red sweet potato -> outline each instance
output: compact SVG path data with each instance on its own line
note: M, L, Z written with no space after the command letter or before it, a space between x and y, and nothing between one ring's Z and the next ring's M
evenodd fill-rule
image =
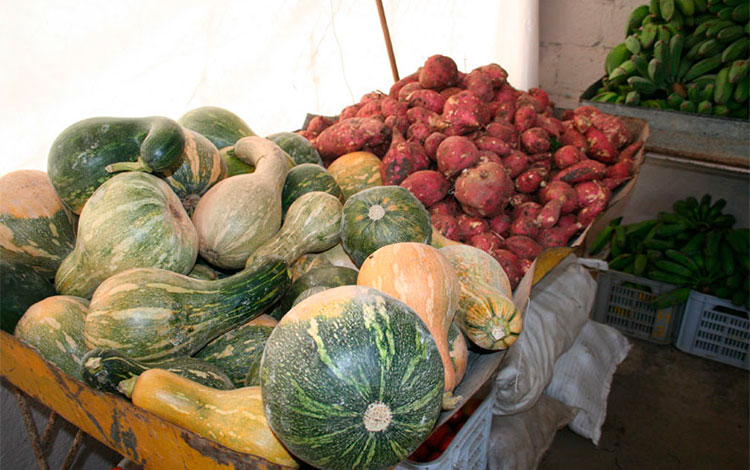
M571 145L564 145L557 150L554 154L554 164L560 169L566 168L582 160L584 157L583 153L575 146Z
M633 138L632 134L620 119L616 116L603 113L593 115L590 119L592 124L602 132L610 143L617 149L621 148L631 142Z
M444 174L447 178L451 178L458 174L465 169L474 166L479 159L478 150L472 141L466 137L460 136L451 136L444 139L437 148L436 157L439 171Z
M426 153L431 160L436 160L437 150L441 142L446 139L446 135L440 132L433 132L424 140L424 148Z
M422 90L423 89L418 82L412 82L404 85L400 90L397 98L399 101L408 103L410 95L414 92L418 90Z
M568 183L577 183L604 178L606 174L606 165L597 161L588 159L584 159L564 169L557 174L554 179Z
M517 132L521 133L528 129L532 128L536 122L536 112L532 106L523 106L521 107L516 107L514 118L514 125Z
M570 236L568 232L565 228L557 227L552 227L540 231L535 240L544 248L553 247L567 246Z
M489 74L483 71L475 69L464 77L462 83L466 90L470 91L484 102L488 103L493 100L495 95L492 80Z
M361 117L382 116L381 108L382 100L378 99L373 99L362 104L356 113L356 117Z
M448 196L443 199L430 207L429 210L431 216L439 214L449 215L455 217L460 214L460 207L457 201L452 196Z
M510 206L515 209L527 202L536 202L534 195L521 193L516 193L511 196L509 202Z
M610 163L616 161L618 153L615 147L600 130L595 127L591 127L585 132L585 136L589 145L588 154L591 158L598 160L604 163Z
M527 194L536 192L541 187L546 184L548 176L548 172L545 168L539 167L532 167L527 170L516 177L515 182L515 188L518 192Z
M408 120L405 116L395 114L388 116L385 120L385 125L392 130L392 133L398 133L402 135L406 134L408 130L409 124Z
M324 116L314 116L308 123L306 130L316 135L320 134L324 130L332 125L336 122L334 119Z
M606 176L610 178L627 178L633 175L634 163L633 159L629 158L622 159L622 157L618 162L608 167L606 171Z
M409 174L399 185L407 189L428 209L435 204L445 198L448 192L451 188L450 184L439 172L431 170L422 170Z
M473 140L479 150L488 150L493 152L501 157L505 156L511 153L512 149L509 145L500 138L489 135L483 135Z
M509 84L506 83L496 90L494 100L494 101L515 103L520 93L520 92L513 87Z
M460 241L461 239L458 233L458 226L455 217L445 214L436 214L431 216L431 224L444 236L449 239L456 241Z
M469 245L476 247L490 254L494 253L495 250L502 249L504 246L504 240L496 234L491 232L486 232L474 235L467 241Z
M494 113L493 118L495 120L500 120L509 121L513 120L516 112L516 107L514 102L508 101L506 102L499 102Z
M416 142L422 145L428 136L433 132L432 128L421 122L416 122L411 124L407 130L407 139L410 141Z
M491 102L487 102L487 107L489 114L493 119L497 111L502 103L498 101L489 101Z
M515 254L506 249L498 249L492 254L503 268L509 280L512 289L515 289L521 279L521 272L519 260Z
M444 104L442 118L450 126L453 133L465 134L484 127L489 122L491 117L485 103L479 98L469 91L462 91L448 98Z
M578 199L577 194L574 188L568 184L562 181L551 181L543 188L538 193L540 204L546 204L554 200L561 202L561 214L568 214L574 211L578 208Z
M630 177L620 178L614 178L608 177L601 180L600 179L600 183L611 191L613 191L620 186L626 182L630 179Z
M573 121L574 126L577 131L583 134L585 134L593 125L589 119L589 118L583 115L578 115L578 114L574 116Z
M449 57L437 54L430 57L426 60L419 74L419 83L423 88L435 90L439 91L454 85L460 80L456 63Z
M502 165L492 162L485 162L468 169L459 175L455 183L455 196L465 210L470 210L484 217L493 217L502 213L513 193L513 182L506 173Z
M513 220L510 230L511 235L523 235L532 238L536 238L539 230L539 226L537 222L535 217L523 216Z
M593 106L589 105L585 105L577 107L573 111L575 115L581 115L589 119L598 114L602 114L602 111Z
M518 265L520 270L521 276L522 277L526 275L526 274L533 264L533 260L529 259L525 259L521 258L519 261Z
M341 122L349 119L355 117L357 113L362 106L362 104L357 103L343 108L339 116L339 122Z
M546 109L550 105L550 101L548 93L541 89L537 88L530 88L528 92L530 95L536 99L542 109Z
M577 218L575 214L566 214L561 216L558 220L557 227L571 228L573 233L584 228L577 223Z
M527 217L535 219L541 211L542 207L539 203L532 201L527 201L519 204L513 208L512 213L512 217L514 220L523 217Z
M491 63L483 66L477 67L475 70L481 71L487 74L490 78L493 88L499 88L506 84L508 73L499 65L495 63Z
M605 208L611 197L611 191L604 187L597 181L588 181L577 184L574 188L576 192L579 207L584 208L590 205L604 201Z
M406 114L410 124L420 122L438 130L442 123L440 115L424 107L419 106L415 107L409 108Z
M518 138L518 134L514 126L507 121L503 120L497 120L488 124L485 129L487 134L491 136L496 137L510 145L511 144L516 142Z
M520 91L516 99L515 104L517 109L524 106L528 106L532 107L537 114L544 112L545 109L538 100L527 92Z
M442 113L443 107L446 99L443 97L436 91L427 89L420 89L412 92L407 95L406 100L410 107L423 107L435 113Z
M532 154L547 152L550 147L550 134L540 127L532 127L522 132L521 139L522 144L527 153Z
M505 247L519 258L522 259L528 259L533 260L538 256L542 249L540 245L531 238L521 235L515 235L507 238L505 241Z
M441 96L446 100L450 97L464 90L462 88L454 87L450 87L440 91Z
M381 102L381 114L386 118L392 115L402 116L406 117L407 115L408 105L405 103L397 100L390 97L385 97Z
M638 140L629 145L623 149L620 153L618 157L619 160L630 158L630 159L634 159L636 154L640 149L643 145L643 140Z
M494 152L487 150L479 150L479 156L478 163L489 162L489 161L497 163L503 165L501 157Z
M551 136L555 136L558 140L563 132L563 128L562 123L558 119L541 114L537 115L537 125L547 131Z
M518 151L513 151L503 158L503 165L508 171L510 177L515 178L530 167L530 162L529 157L525 153Z
M510 234L510 229L512 221L509 215L504 213L490 219L489 222L490 230L496 233L501 236L505 237Z
M391 146L381 161L380 166L380 172L382 181L384 185L398 185L408 176L413 173L420 170L425 170L429 168L429 160L422 146L413 142L408 142L398 133L394 133Z
M556 225L561 214L562 202L557 199L553 199L545 204L537 217L536 221L541 229L544 229L552 227Z
M584 153L588 151L588 144L585 136L577 131L573 126L568 126L560 137L560 143L564 145L572 145L576 147Z
M380 100L386 97L388 95L386 95L380 91L376 90L365 94L360 99L359 103L364 105L365 104L371 101Z
M356 151L374 148L387 143L391 135L391 130L382 120L375 118L359 118L355 117L340 121L322 131L316 139L315 146L325 163L330 162L339 156Z
M489 225L486 219L479 217L471 216L467 214L459 214L456 218L459 237L464 240L469 240L472 236L489 231Z
M529 160L533 166L542 166L548 169L551 169L553 162L553 156L552 152L542 152L540 153L528 154Z
M418 81L418 77L419 73L417 72L401 79L395 82L391 87L389 91L389 96L394 99L398 99L399 93L400 91L406 84Z

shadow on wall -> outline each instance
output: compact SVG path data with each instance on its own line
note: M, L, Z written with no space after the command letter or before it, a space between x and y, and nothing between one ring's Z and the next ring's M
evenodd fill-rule
M0 382L0 459L0 469L39 469L30 439L22 419L12 386L4 378ZM79 449L70 470L99 470L115 466L123 457L89 436L86 436L82 445ZM73 441L77 428L59 416L51 433L50 445L46 454L49 468L60 468ZM43 431L51 411L32 398L27 399L37 431L40 436Z

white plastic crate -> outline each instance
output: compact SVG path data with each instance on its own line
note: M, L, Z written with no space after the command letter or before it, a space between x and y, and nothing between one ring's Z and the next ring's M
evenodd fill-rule
M487 456L492 419L492 406L496 396L493 389L459 430L445 451L435 460L428 462L415 462L407 460L401 462L394 470L486 470L488 463Z
M745 369L750 369L750 322L749 313L747 309L733 305L730 301L694 291L691 291L685 310L678 336L675 345L679 349L684 352Z

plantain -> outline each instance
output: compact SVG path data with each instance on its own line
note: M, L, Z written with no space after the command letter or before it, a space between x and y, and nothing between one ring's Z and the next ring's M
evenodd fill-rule
M746 58L746 60L737 60L732 63L729 69L727 79L730 84L734 84L746 77L748 70L748 66L749 62Z
M693 36L701 38L705 38L705 34L708 29L719 21L719 19L712 15L710 15L709 19L700 23L692 33Z
M634 261L634 265L633 274L637 276L642 276L648 264L648 259L646 254L640 253L635 255Z
M612 83L617 84L621 82L627 78L635 72L635 67L632 60L628 59L621 64L613 70L609 77L609 81Z
M705 87L701 93L701 96L703 100L711 102L713 98L714 88L715 90L715 84L712 82L705 86Z
M707 38L712 38L717 36L719 32L725 28L735 26L734 22L727 20L720 20L715 23L707 29L705 34Z
M692 17L695 12L695 6L692 0L675 0L675 6L680 10L683 15Z
M741 37L733 42L728 46L724 50L721 57L723 62L726 63L731 62L735 60L740 59L747 55L750 48L750 38L746 37Z
M666 25L658 25L656 41L663 41L667 43L668 43L671 38L671 33L670 28Z
M690 279L673 273L666 272L656 269L649 269L646 274L647 277L653 280L678 285L690 284Z
M750 80L744 79L746 80L741 80L736 84L733 96L734 101L740 103L746 103L750 95Z
M706 0L693 0L694 5L696 12L702 13L707 12L708 8Z
M647 78L642 77L638 76L633 76L628 79L628 83L637 93L646 95L650 95L656 92L658 88L656 84Z
M726 276L730 276L734 274L735 270L735 262L733 253L728 243L722 243L719 250L722 271Z
M730 113L730 109L725 105L721 105L717 104L717 105L713 107L713 114L714 116L725 117L729 115Z
M640 93L634 90L629 92L625 95L625 104L632 106L636 106L640 104Z
M680 105L680 111L684 112L695 113L697 112L697 108L696 104L692 101L688 100L684 100Z
M686 286L682 287L678 287L658 296L651 302L651 306L656 309L661 309L670 307L684 303L688 300L691 290L691 286Z
M666 99L668 104L671 109L679 110L681 105L684 100L684 99L680 94L676 93L672 92L674 93L669 94Z
M731 16L734 9L734 7L730 6L726 6L717 12L716 15L719 19L727 21L731 21Z
M750 17L750 2L745 1L736 6L733 10L731 16L732 20L738 23L742 23L747 21Z
M626 31L625 35L627 36L631 34L635 31L641 26L643 21L649 13L649 5L641 5L633 10L630 15L627 21L626 26Z
M706 74L719 67L722 63L720 54L718 54L699 61L692 65L683 78L686 82L690 82L702 75Z
M694 272L682 265L678 263L669 260L664 259L658 260L653 263L655 268L664 272L675 274L689 279L694 276Z
M714 83L716 78L716 74L705 74L695 79L691 83L696 85L699 88L704 88L710 84Z
M663 88L665 81L666 72L665 71L665 64L660 60L656 58L652 58L648 65L648 77L653 83L657 88Z
M681 251L687 254L694 254L700 251L704 243L705 237L705 232L699 232L692 237L686 244L682 246Z
M734 252L740 255L748 255L750 252L750 230L746 229L737 229L731 230L726 233L725 238Z
M643 27L639 35L639 40L640 38L642 48L647 49L651 47L656 39L658 29L656 24L650 23Z
M713 106L712 102L708 100L704 100L699 103L696 109L697 114L707 115L711 115L713 110Z
M637 54L632 55L630 59L633 63L636 70L639 75L643 77L648 77L648 62L645 57L643 53Z
M734 41L740 38L745 34L742 26L733 24L724 28L717 33L716 38L720 41L726 43Z
M634 260L634 255L631 253L625 253L619 255L608 262L609 268L613 270L621 270L630 263Z
M681 63L681 57L684 44L684 37L680 34L672 36L669 43L669 55L670 69L671 71L669 75L671 80L674 80L678 75Z
M672 260L678 263L686 268L695 275L699 274L700 270L699 266L694 262L692 258L681 252L673 249L669 249L665 250L664 254Z
M701 59L713 56L723 51L723 45L719 40L715 38L711 38L706 40L701 43L698 49L697 53L696 58Z
M633 54L639 54L641 50L641 43L637 35L633 34L627 36L624 43L629 52Z
M608 76L619 66L624 62L629 59L630 55L631 55L624 43L621 43L614 47L608 54L605 60L605 70Z
M716 80L713 99L715 104L723 105L727 103L732 95L733 90L732 85L728 80L729 68L725 67L718 72Z
M659 13L660 17L666 21L670 21L674 15L675 9L675 0L659 0Z
M631 237L638 238L644 237L658 224L658 220L649 219L641 222L633 223L629 224L625 226L625 233L627 237Z

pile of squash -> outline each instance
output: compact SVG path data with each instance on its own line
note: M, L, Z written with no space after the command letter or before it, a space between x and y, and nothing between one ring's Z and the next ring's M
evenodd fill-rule
M64 372L100 390L130 397L134 404L237 451L250 453L291 468L303 461L321 469L386 469L410 455L433 430L441 410L454 408L461 398L453 393L466 372L469 347L479 353L510 348L522 330L522 314L514 304L507 275L495 258L477 248L448 241L432 230L428 211L407 189L381 185L369 153L357 152L338 159L327 169L308 140L288 131L260 138L237 116L223 108L207 107L192 110L175 121L165 117L87 119L65 129L51 146L47 172L23 169L0 177L0 260L2 264L1 327L33 347Z

